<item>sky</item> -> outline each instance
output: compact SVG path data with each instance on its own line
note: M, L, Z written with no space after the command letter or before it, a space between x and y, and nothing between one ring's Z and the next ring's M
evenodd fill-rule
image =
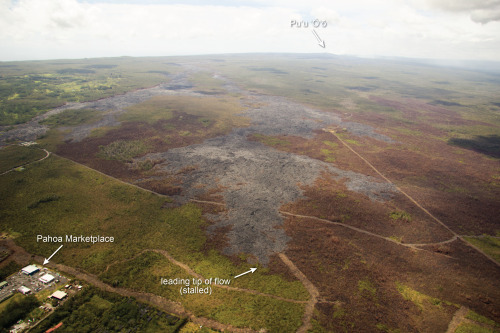
M266 52L295 53L328 53L366 57L402 57L459 60L485 60L500 61L500 0L264 0L189 0L185 1L151 0L147 1L129 0L0 0L0 61L85 58L125 56L155 56ZM312 24L315 19L326 22L326 27L313 28ZM291 26L292 20L308 23L308 27ZM326 46L322 49L313 33L313 29Z

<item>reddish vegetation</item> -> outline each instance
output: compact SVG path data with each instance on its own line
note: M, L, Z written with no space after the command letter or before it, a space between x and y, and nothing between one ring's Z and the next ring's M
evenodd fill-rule
M294 136L274 136L279 139L291 143L287 145L277 145L272 147L276 149L300 155L305 155L318 160L326 161L327 156L322 153L322 149L326 149L332 152L332 156L335 160L334 165L345 170L349 170L371 176L378 176L375 172L364 164L360 163L359 159L346 149L342 149L342 144L331 134L324 131L318 130L313 133L315 134L314 138L310 139ZM337 143L338 148L334 148L324 143L325 141ZM249 141L260 141L253 137L249 137Z
M369 332L377 331L377 324L404 332L444 332L457 307L444 304L427 306L425 311L401 296L396 287L398 281L424 294L460 305L464 305L489 318L500 320L500 312L498 308L500 269L476 251L459 240L446 244L425 246L417 250L340 226L310 219L286 216L283 228L291 238L286 254L321 292L315 319L329 331L344 331ZM498 162L473 152L451 146L441 139L447 133L432 126L433 122L464 125L486 124L462 119L456 112L415 100L395 101L372 96L372 101L403 111L405 118L419 121L409 125L380 114L370 113L353 114L350 120L373 125L382 133L395 139L397 143L389 144L366 137L354 137L342 131L340 138L356 140L348 144L381 172L458 234L495 234L498 229L500 187L493 182L493 175L498 174ZM282 211L340 222L386 237L394 237L404 243L433 243L449 239L452 235L400 193L386 203L375 202L360 194L348 191L342 181L324 173L313 185L304 187L304 198L281 207ZM79 143L67 143L59 147L58 153L111 175L129 181L142 178L147 172L158 176L157 170L145 171L130 168L123 162L104 160L98 157L99 146L118 140L145 140L154 152L201 142L212 133L193 116L176 114L172 119L151 125L144 123L124 123L120 128L107 132L103 137L89 138ZM357 172L383 180L378 174L330 133L316 130L312 139L290 136L279 136L273 148L334 163L336 167ZM162 180L141 182L140 186L168 195L178 194L182 186L175 178L165 176ZM228 246L229 227L215 229L208 237L204 250L222 250ZM273 256L269 268L271 274L280 274L291 280L296 280L280 259ZM224 203L219 189L215 188L195 199ZM205 213L216 214L224 213L225 207L211 204L196 203ZM411 219L393 219L389 214L396 211L409 213ZM367 282L372 291L360 288L360 283ZM239 264L243 259L233 255L231 260ZM184 131L189 131L191 135L180 135ZM165 137L166 127L170 137Z
M163 179L161 180L150 180L143 182L137 183L138 186L148 189L157 193L169 196L178 195L183 191L181 186L172 185L176 182L169 179Z
M411 130L421 132L421 135L402 134L395 129L386 128L386 134L392 134L399 143L385 149L380 148L386 145L379 143L375 140L355 137L362 144L352 147L368 160L387 177L394 182L440 219L453 230L460 234L495 234L498 230L498 217L500 213L498 202L500 195L500 187L496 185L493 178L498 172L498 162L478 153L448 145L445 141L436 139L434 131L428 132L428 125L415 125ZM361 120L362 116L356 116Z
M376 324L381 324L390 329L399 329L403 332L444 332L456 309L455 305L427 305L423 311L412 302L405 300L397 290L396 282L402 283L419 292L441 300L468 307L499 322L500 316L498 307L500 268L459 239L446 244L427 245L416 250L336 225L311 219L286 216L284 229L291 238L286 254L315 285L320 291L322 301L316 305L316 320L330 331L377 332ZM406 118L426 119L412 126L400 123L381 114L365 113L352 115L352 120L382 128L379 132L394 138L398 143L388 144L366 137L356 137L342 131L342 138L356 140L349 145L369 161L381 172L458 234L495 234L498 230L500 189L492 177L498 174L498 162L477 153L451 146L441 139L446 133L430 124L438 118L447 124L474 125L483 123L465 120L452 111L415 101L407 104L374 98L380 103L403 110ZM371 201L363 195L347 191L342 181L337 181L324 174L314 185L304 187L305 198L283 206L282 211L340 222L387 237L395 236L404 243L432 243L449 239L453 236L401 193L388 202L380 203ZM312 139L284 136L276 137L291 143L286 145L273 145L275 149L301 154L327 161L322 149L332 150L336 167L382 178L331 134L317 131ZM375 287L375 293L360 291L359 281L366 279ZM405 211L411 216L411 220L393 219L388 216L393 211ZM338 143L337 149L326 145L324 141ZM270 270L282 270L274 262Z
M318 312L316 319L330 331L340 331L373 332L377 323L386 325L390 328L398 328L403 332L444 332L456 308L443 303L430 312L423 312L413 303L404 299L397 290L396 282L400 282L420 292L442 300L465 305L491 318L500 318L500 314L494 300L499 300L500 292L497 287L497 282L500 277L500 270L490 262L472 249L459 242L450 243L448 251L452 258L428 251L417 251L380 239L338 226L330 225L308 219L287 218L284 227L287 233L292 239L286 252L289 257L320 291L320 297L323 301L316 306ZM359 288L360 280L368 281L375 291L373 293Z
M205 126L199 121L199 117L179 112L175 112L173 117L168 120L161 120L154 124L139 122L125 122L119 128L110 130L100 137L89 137L80 142L67 142L59 146L56 153L63 156L118 178L131 182L142 177L144 172L137 168L130 167L126 162L104 159L98 156L100 146L105 146L119 140L142 140L149 148L147 153L167 151L172 148L186 146L201 142L207 138L215 135L211 130L211 126ZM162 184L158 180L141 184L139 185L154 191L159 190L159 193L170 195L178 192L174 184ZM159 161L151 161L152 166Z
M224 203L224 199L222 194L221 194L225 187L218 185L218 186L213 188L207 189L206 190L203 194L198 196L197 200L213 202Z
M313 186L305 187L305 198L294 203L283 206L281 210L301 215L311 216L343 223L357 227L387 237L395 236L404 243L427 243L443 241L452 237L450 233L440 226L407 200L402 194L396 195L394 199L384 204L370 200L365 195L348 191L342 182L336 182L331 176L324 174ZM390 212L403 211L409 213L412 219L408 220L390 218Z
M208 236L206 241L203 247L203 250L206 254L210 251L215 249L222 252L224 249L230 245L229 239L227 235L230 231L232 227L229 225L224 227L218 228L213 231L209 233L207 232ZM241 260L236 257L237 256L232 256L230 259L237 264L241 264Z
M424 117L426 121L430 121L434 123L440 123L450 125L464 125L469 126L478 125L491 126L487 123L478 121L463 119L458 113L443 107L432 105L421 100L412 98L401 99L402 101L391 100L378 96L370 96L370 99L380 105L396 109L402 112L405 118L409 120L417 120L422 123L422 117Z
M409 194L457 233L478 235L485 233L495 235L498 229L500 187L493 176L498 176L498 162L475 152L448 145L442 138L447 133L432 126L435 122L431 117L440 116L451 124L472 125L476 124L489 125L484 123L462 119L459 114L442 107L434 106L417 100L409 99L404 103L372 96L373 101L401 110L409 118L409 112L419 112L419 117L425 115L425 121L420 120L409 126L379 113L361 113L353 114L350 120L373 125L380 132L394 138L398 142L389 144L367 137L350 136L346 131L342 133L343 137L355 140L358 144L349 144L387 177ZM335 159L334 163L337 167L380 178L370 167L348 149L330 133L317 131L312 139L289 136L279 136L275 138L287 141L291 144L272 146L276 149L309 156L324 161L329 161L321 151L325 149L333 152L329 155ZM402 227L414 235L415 228L420 229L416 234L423 240L436 233L428 227L434 223L405 198L397 196L386 209L395 208L409 212L420 223L412 223ZM317 217L320 211L323 216L332 214L325 205L320 205L315 209L301 210ZM394 234L408 235L403 239L409 241L412 237L408 233L398 229L400 225L380 226L386 229L396 228ZM307 194L310 199L327 202L332 200L322 199L313 187ZM353 193L348 196L354 200L364 200ZM326 145L325 141L337 143L337 148ZM442 232L435 234L437 238L442 237ZM369 211L378 211L371 205ZM304 206L305 201L301 201L300 205ZM327 186L339 186L332 183Z

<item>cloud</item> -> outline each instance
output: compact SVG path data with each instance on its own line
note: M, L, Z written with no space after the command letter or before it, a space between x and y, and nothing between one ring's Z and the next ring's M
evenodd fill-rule
M489 10L497 8L500 4L500 0L426 0L431 6L445 10L454 11L461 11L484 10Z
M202 5L175 4L171 1L151 1L146 5L138 1L81 2L76 0L0 0L0 60L15 60L117 56L146 56L262 52L323 52L310 29L290 28L291 19L310 21L314 19L327 20L329 27L316 30L327 45L326 52L364 56L393 56L466 59L484 59L497 60L500 53L500 36L498 32L498 23L490 10L496 2L471 5L469 1L447 2L443 0L347 0L343 1L311 0L305 2L301 0L248 0L234 1L229 5L227 0L209 1L218 5L206 5L207 1L199 1ZM469 17L472 10L474 22L492 22L484 25L474 23Z
M480 9L472 11L470 16L473 21L479 23L485 24L489 22L496 21L500 21L500 5L497 6L497 7L492 10L488 10Z
M427 4L431 7L446 11L455 12L463 12L468 14L473 22L485 24L494 21L500 21L500 0L427 0Z

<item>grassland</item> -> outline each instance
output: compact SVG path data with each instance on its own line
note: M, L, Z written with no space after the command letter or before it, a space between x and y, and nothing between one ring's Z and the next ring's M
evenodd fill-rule
M156 96L147 101L135 105L128 108L124 114L120 117L120 120L130 122L146 122L153 124L161 120L168 120L172 118L174 112L178 114L187 114L199 117L200 124L204 127L210 126L219 134L224 134L233 127L239 127L246 126L250 123L247 118L237 115L245 109L240 105L239 98L227 96L223 98L217 97L203 97L177 96Z
M492 257L498 262L500 262L500 240L497 236L497 238L485 235L479 238L471 237L464 237L467 241L476 246Z
M36 147L28 147L13 145L0 148L0 173L4 172L9 170L29 163L38 160L42 158L46 155L45 152Z
M111 284L123 285L135 289L157 292L173 298L177 291L159 290L158 277L164 274L184 274L164 259L152 254L146 254L123 264L113 264L133 257L144 249L160 249L168 251L177 259L188 264L198 273L206 277L230 278L250 268L248 263L235 264L214 250L203 250L207 239L201 227L207 224L201 217L201 210L192 204L173 209L161 209L166 199L126 185L66 160L54 156L38 164L34 165L22 172L4 175L0 198L7 208L0 213L1 227L20 233L15 241L32 253L46 255L53 250L53 244L36 242L36 235L97 234L115 236L115 244L96 244L68 243L58 255L58 262L78 267L95 274L99 274ZM290 303L263 296L249 295L238 292L217 289L212 298L191 296L181 299L187 308L198 314L236 325L247 326L291 325L296 328L300 321L303 305ZM307 293L299 281L289 282L278 275L269 274L268 270L261 268L249 279L240 279L233 285L285 297L307 299ZM244 303L249 304L243 316L237 316L239 306ZM113 265L109 271L104 273L109 265ZM141 285L136 284L140 279Z
M149 292L166 297L168 299L180 302L187 308L192 309L197 315L214 318L215 320L236 326L251 327L257 330L264 327L272 331L294 331L301 325L301 318L304 308L304 304L294 304L287 302L273 299L263 296L252 295L237 291L224 290L212 285L212 295L195 295L181 296L179 292L180 286L163 286L159 284L160 278L164 277L178 277L184 279L193 278L177 266L172 264L160 254L154 253L146 253L130 261L112 266L107 272L101 275L102 279L107 283L140 291ZM293 289L287 296L295 297ZM232 278L225 274L223 278ZM267 283L275 286L279 284Z
M437 129L445 129L445 139L457 138L474 141L457 142L462 145L487 146L491 151L492 139L497 146L496 136L500 135L497 90L494 74L457 69L453 70L401 61L387 61L314 55L281 58L283 57L257 56L252 60L259 66L249 66L246 57L227 57L224 66L210 65L230 79L252 90L266 94L285 96L295 101L316 107L328 111L333 109L356 114L366 115L376 113L402 124L413 125L424 122ZM466 121L461 123L454 121L438 121L424 106L414 111L411 106L417 99L426 102L434 112L440 112L445 108L450 109ZM378 97L392 101L403 102L403 104L382 102ZM418 117L408 117L410 109ZM480 142L478 138L487 134L487 138ZM482 89L476 88L479 81ZM474 123L481 120L482 124ZM409 130L415 131L415 126Z
M140 140L133 140L129 141L117 140L105 146L100 146L100 156L105 159L124 161L128 161L134 157L139 156L145 153L149 148L145 143Z
M253 139L271 147L280 146L286 146L292 144L288 141L280 138L269 136L261 134L253 134Z
M40 123L47 125L51 127L68 126L74 126L83 124L98 120L100 117L100 112L96 110L90 109L78 109L74 110L67 110L61 113L51 116L45 120Z
M223 81L219 79L214 78L212 74L208 72L197 72L190 76L190 80L195 86L197 90L196 91L203 94L210 95L217 95L222 94L226 95L226 91L223 88Z
M394 220L411 221L412 219L410 214L406 212L402 211L392 211L389 215L390 218Z
M23 123L36 115L69 102L77 102L88 101L110 96L141 88L153 86L166 80L165 74L175 71L175 67L164 63L163 59L155 58L123 58L115 58L84 60L44 61L16 63L2 63L2 74L0 81L0 125L7 125Z
M4 281L7 277L14 273L19 271L22 267L22 266L13 261L12 261L0 268L0 281Z
M499 324L485 317L478 314L473 311L469 311L465 317L467 319L461 322L455 331L457 333L492 333L497 332L500 328Z
M79 100L118 92L132 76L165 79L165 73L185 70L186 80L200 96L158 96L126 108L118 117L121 126L98 128L82 142L65 142L61 128L96 121L99 116L93 110L67 111L46 121L52 129L40 142L49 150L126 181L137 181L142 186L167 195L179 194L183 185L155 172L161 160L146 159L129 168L131 158L199 143L207 138L227 134L231 129L248 125L250 121L238 115L246 107L259 107L250 94L279 95L340 117L345 121L366 124L396 141L390 144L341 130L337 134L315 131L309 138L255 134L248 138L279 150L332 163L339 168L380 178L338 139L339 137L459 235L494 235L497 231L499 174L497 150L500 131L498 83L489 73L447 69L413 64L311 55L287 56L245 56L225 56L218 62L205 57L183 57L201 71L194 71L171 64L176 59L124 60L123 68L112 60L93 60L103 65L93 69L74 63L57 68L55 76L67 76L68 83L60 83L66 97L46 95L37 106L40 113L47 98ZM495 306L498 299L494 265L458 241L412 251L398 243L439 243L451 236L407 199L397 195L386 203L378 203L347 189L344 182L323 175L312 185L304 188L304 199L280 207L288 212L344 223L396 241L392 242L312 219L289 218L283 227L291 239L287 246L287 255L321 292L322 301L315 306L313 332L370 330L383 332L444 331L459 306L466 306L497 321ZM49 255L54 249L53 244L34 243L34 234L98 234L115 236L115 244L68 244L56 261L91 272L110 285L146 292L151 292L182 303L191 312L230 324L274 331L294 331L300 324L304 305L214 287L214 296L179 296L178 289L159 285L160 277L189 277L188 273L163 256L147 249L165 250L203 276L229 278L249 269L245 254L228 258L213 247L225 238L207 239L201 207L191 204L165 209L172 200L151 195L59 158L52 157L42 163L29 166L26 170L3 176L0 199L5 208L0 213L2 229L17 235L16 241L34 254ZM235 279L231 286L251 289L290 299L307 300L307 291L279 263L272 262L269 268L260 267L251 279ZM489 236L466 239L499 261L497 238ZM229 84L216 75L222 75L251 93L247 95L225 91ZM105 71L106 75L82 90L83 80ZM9 94L6 104L29 99L21 93ZM20 108L12 120L23 116ZM202 172L191 165L187 171ZM123 76L114 76L121 67Z
M441 300L429 296L419 292L405 285L400 283L396 283L397 289L400 292L404 299L408 300L415 304L419 309L423 310L427 308L432 305L433 306L439 306L442 302Z

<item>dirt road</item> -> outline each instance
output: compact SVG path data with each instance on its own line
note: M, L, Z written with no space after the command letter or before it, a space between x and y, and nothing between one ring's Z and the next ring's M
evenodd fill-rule
M22 167L27 166L34 163L40 162L44 160L49 157L51 153L45 149L43 148L39 148L39 149L44 151L46 154L44 157L38 160L34 161L24 164L17 166L13 168L2 173L0 173L0 176L8 173L15 170L16 169Z

